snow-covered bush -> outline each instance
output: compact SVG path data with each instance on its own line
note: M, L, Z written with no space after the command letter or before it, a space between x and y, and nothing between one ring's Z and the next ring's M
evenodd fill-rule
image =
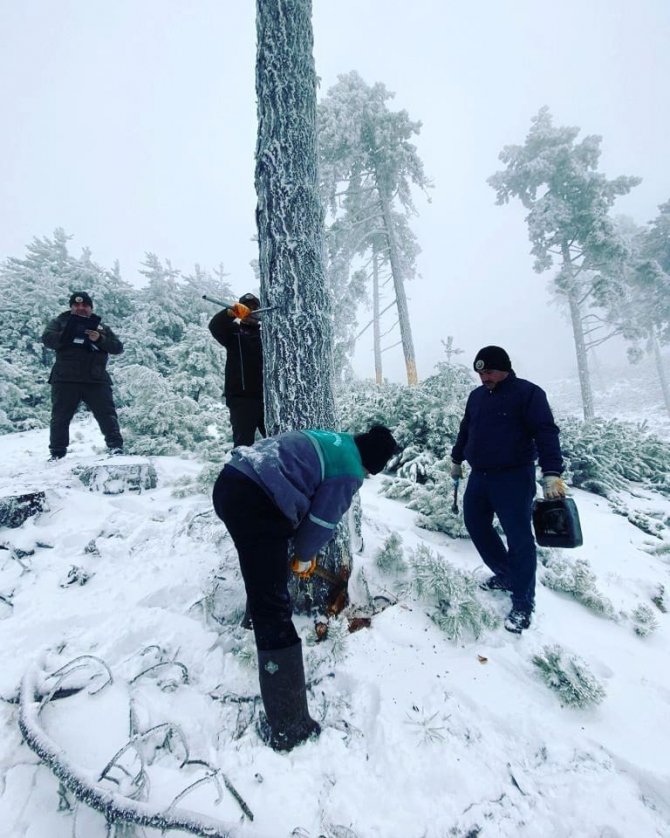
M578 559L572 562L562 558L556 558L549 561L546 567L546 571L541 578L542 584L551 589L571 594L576 600L597 613L610 619L616 619L615 609L611 601L597 590L597 578L591 569L588 561L584 559Z
M569 468L573 485L608 497L613 489L626 488L626 481L640 482L656 491L670 495L670 444L647 432L643 425L611 420L595 419L585 422L572 417L565 417L560 420L562 450Z
M589 670L587 664L576 655L568 655L559 644L543 647L540 653L533 656L532 661L539 671L546 683L557 692L563 704L578 707L584 707L601 702L605 696L605 689L597 679Z
M635 633L642 637L646 637L658 628L658 622L654 613L651 607L645 603L641 603L632 611L630 615Z
M467 396L476 384L465 366L441 362L436 365L436 373L415 386L386 383L378 385L371 381L353 381L337 394L337 405L342 429L351 432L357 432L364 429L374 422L386 424L393 432L401 447L414 446L415 452L430 452L438 459L448 456L457 434Z
M207 440L221 410L220 406L207 401L197 402L193 399L176 393L170 385L169 380L157 372L139 365L130 365L119 370L116 375L120 423L124 434L126 448L130 453L164 455L175 454L185 451L193 452L199 444Z
M383 572L390 575L399 575L403 573L407 570L407 563L404 557L401 537L394 533L388 536L383 545L377 552L374 557L376 566Z
M418 597L427 602L433 607L430 617L441 630L452 640L457 640L465 634L470 634L477 638L488 628L494 628L499 625L499 618L489 607L482 604L477 595L478 584L474 576L458 569L425 546L421 544L413 553L411 562L413 578L412 587Z
M419 513L417 524L424 529L442 532L454 538L469 538L461 513L452 512L454 487L449 471L449 460L435 462L426 472L426 483L420 484L408 479L394 478L383 480L381 494L389 498L400 500L410 509Z

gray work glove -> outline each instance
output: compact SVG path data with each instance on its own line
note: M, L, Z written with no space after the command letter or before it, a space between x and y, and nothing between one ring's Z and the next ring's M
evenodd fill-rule
M464 474L463 467L461 463L456 463L452 461L450 472L451 476L453 480L459 480L463 478Z
M566 486L560 475L543 475L541 483L542 484L544 499L554 499L566 496Z

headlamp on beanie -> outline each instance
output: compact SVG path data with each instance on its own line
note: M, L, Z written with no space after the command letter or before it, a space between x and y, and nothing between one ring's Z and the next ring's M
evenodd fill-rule
M512 368L511 361L506 351L502 348L498 346L487 346L479 350L475 358L473 365L475 372L481 372L484 370L495 370L505 372L509 372Z
M89 294L85 292L73 292L69 300L69 306L82 303L91 307L93 307L93 302Z
M377 474L382 471L398 448L396 441L388 428L382 425L373 425L366 433L354 435L354 441L359 451L364 468L371 474Z

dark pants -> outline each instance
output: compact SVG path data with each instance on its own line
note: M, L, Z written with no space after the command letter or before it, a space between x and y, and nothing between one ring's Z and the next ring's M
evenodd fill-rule
M289 541L293 534L293 525L279 510L260 486L230 465L226 465L218 477L213 490L213 502L216 513L226 526L237 549L257 646L261 650L276 650L294 645L299 639L292 621L292 605L287 585Z
M257 428L262 437L266 436L264 420L264 408L263 399L240 396L230 396L225 399L229 410L233 436L234 448L243 445L252 445L255 439L255 435Z
M123 448L123 442L113 398L111 385L104 383L97 384L74 382L56 382L51 385L52 395L52 406L50 428L50 449L53 454L65 454L69 443L69 426L80 402L84 402L93 414L109 448Z
M531 526L532 504L536 491L535 470L534 466L496 471L472 471L469 477L463 503L464 522L475 546L487 566L498 576L507 581L512 592L512 606L528 611L534 606L536 568L537 560L535 543ZM494 512L498 519L507 539L507 548L493 526Z

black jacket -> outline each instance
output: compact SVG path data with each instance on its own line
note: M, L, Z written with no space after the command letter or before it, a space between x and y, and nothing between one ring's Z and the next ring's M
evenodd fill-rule
M56 359L49 378L49 383L72 382L98 384L102 383L111 384L111 380L106 368L109 354L122 354L123 344L108 326L101 324L99 316L93 314L84 325L100 332L100 338L94 343L81 334L80 327L82 319L65 310L48 323L42 337L43 344L56 352Z
M562 471L562 459L559 441L559 430L555 423L544 391L534 383L516 377L513 371L491 391L483 385L470 392L465 412L451 456L454 462L460 463L465 459L474 470L497 470L533 464L538 456L542 473L559 475Z
M227 349L224 392L224 396L242 396L263 399L263 363L260 324L247 324L238 322L229 316L224 309L213 317L209 324L209 329L214 338Z

